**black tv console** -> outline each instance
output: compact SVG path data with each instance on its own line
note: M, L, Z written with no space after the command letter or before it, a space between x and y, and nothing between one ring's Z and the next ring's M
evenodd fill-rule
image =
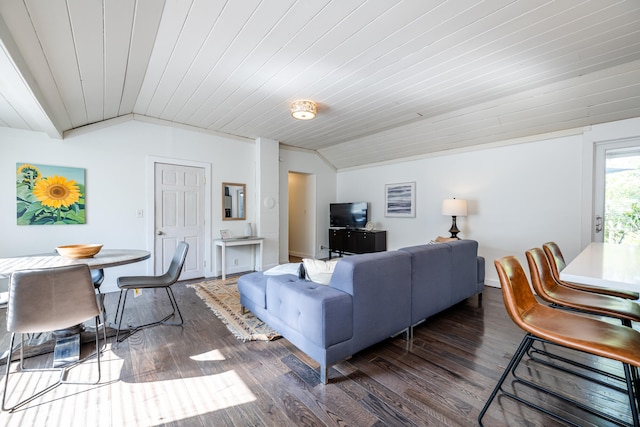
M339 257L346 253L351 254L358 254L385 251L387 246L386 241L386 230L374 230L370 231L359 229L335 228L329 228L329 258L331 259L332 253L337 253Z

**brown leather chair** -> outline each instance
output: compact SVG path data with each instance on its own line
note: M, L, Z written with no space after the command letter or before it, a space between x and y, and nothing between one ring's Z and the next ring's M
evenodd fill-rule
M543 245L543 249L550 263L553 276L558 281L562 282L565 286L584 291L600 294L609 295L621 298L633 300L638 300L640 297L640 293L632 291L608 288L604 288L564 281L560 280L560 272L567 266L559 246L554 242L548 242Z
M534 248L526 252L532 284L534 289L539 297L548 303L589 313L607 316L620 319L625 326L631 326L631 321L640 321L640 305L632 301L612 296L589 292L565 286L563 282L557 281L552 273L551 264L542 249Z
M83 264L78 265L17 271L12 274L10 279L7 312L7 331L11 333L10 345L7 360L2 406L2 410L13 411L63 383L72 383L66 380L66 375L69 370L89 357L97 356L98 377L96 381L84 382L71 382L75 384L97 384L100 379L100 355L98 325L100 312L96 299L93 281L88 266ZM26 368L22 349L25 345L24 334L58 331L76 326L92 318L95 320L95 353L78 361L56 368ZM60 377L56 383L52 384L33 395L7 408L8 384L15 337L18 332L22 335L19 365L21 371L60 371Z
M576 423L533 402L525 399L526 393L514 393L504 389L503 384L510 374L514 377L513 383L519 383L562 400L573 406L613 422L628 424L627 420L621 420L588 405L588 397L583 401L577 401L558 392L547 389L546 385L516 376L516 369L533 344L537 341L556 345L621 362L623 366L633 425L639 427L638 410L632 375L632 371L640 367L640 332L624 326L570 312L549 307L539 302L534 296L523 268L515 257L510 256L494 261L499 277L506 310L511 318L526 334L477 418L481 426L482 420L495 397L499 392L529 407L542 411L564 423L576 425Z

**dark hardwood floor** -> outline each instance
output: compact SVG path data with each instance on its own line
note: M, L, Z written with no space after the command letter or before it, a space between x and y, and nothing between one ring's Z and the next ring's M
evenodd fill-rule
M97 386L63 385L13 413L0 412L0 425L89 426L462 426L477 425L476 418L523 335L505 313L499 289L486 288L482 305L473 297L429 319L415 328L415 337L409 341L400 336L388 339L331 368L329 385L320 384L316 369L318 365L284 339L268 342L239 342L185 283L173 286L185 320L184 327L162 326L144 329L118 345L110 339L102 358L102 380ZM554 370L528 362L518 370L524 375L540 379L617 416L630 417L625 395L599 386L591 385ZM495 399L483 422L487 426L551 426L563 424L504 397ZM518 392L570 417L579 425L613 425L525 388L517 388ZM166 311L165 294L146 291L130 302L129 321L150 320L158 304ZM45 375L17 374L17 396L44 385ZM622 371L615 363L580 356L563 351L571 356L612 371ZM91 360L72 370L74 378L95 373L96 361ZM113 314L117 298L116 293L107 295L108 313ZM32 362L47 363L52 358L51 354L36 357ZM8 340L5 335L1 344L6 348ZM0 327L5 330L4 315Z

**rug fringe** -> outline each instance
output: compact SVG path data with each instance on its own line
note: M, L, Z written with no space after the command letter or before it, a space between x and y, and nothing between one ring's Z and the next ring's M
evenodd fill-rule
M240 314L239 295L237 291L237 278L224 280L219 280L207 281L199 283L186 285L195 290L197 295L205 304L227 328L235 338L244 342L251 341L270 341L282 337L277 332L259 319L252 313ZM265 334L259 329L265 329Z
M198 295L212 311L218 319L220 319L222 322L232 334L235 338L244 342L250 341L246 337L237 331L226 317L221 313L218 310L215 306L211 304L199 295Z

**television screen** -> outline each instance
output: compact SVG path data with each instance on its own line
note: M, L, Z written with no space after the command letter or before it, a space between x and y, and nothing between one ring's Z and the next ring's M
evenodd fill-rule
M357 202L353 203L334 203L330 204L330 226L333 227L360 228L364 228L368 220L368 207L367 202Z

